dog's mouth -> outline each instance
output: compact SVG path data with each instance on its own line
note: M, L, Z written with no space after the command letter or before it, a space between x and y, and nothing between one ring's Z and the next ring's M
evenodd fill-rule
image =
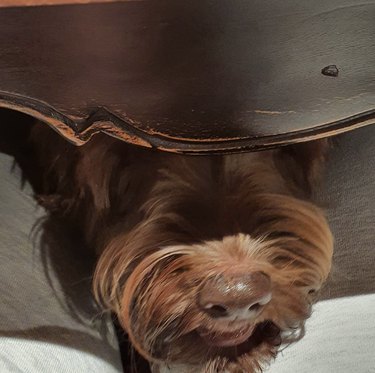
M211 352L220 356L224 356L230 360L234 360L240 356L246 354L255 349L263 343L265 343L276 347L280 345L281 341L281 331L279 327L271 321L264 321L259 323L248 324L239 328L232 330L218 330L206 329L202 327L198 328L196 332L201 340L209 347Z
M211 327L204 325L200 326L184 335L174 338L168 338L158 339L161 343L158 345L154 344L153 355L160 359L170 359L176 361L188 361L192 364L200 364L203 359L211 360L220 359L224 359L228 362L236 362L239 357L245 357L260 348L269 351L271 355L275 354L282 341L281 332L281 328L270 320L254 323L249 323L238 325L230 325Z
M257 325L255 324L248 324L234 330L227 331L211 330L202 327L197 329L197 332L204 341L210 346L223 347L227 347L236 346L241 344L248 340L252 335Z

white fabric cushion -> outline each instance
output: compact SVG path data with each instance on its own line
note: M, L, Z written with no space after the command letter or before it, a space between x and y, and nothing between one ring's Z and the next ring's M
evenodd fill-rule
M104 360L100 357L78 349L62 346L58 344L49 343L12 338L1 338L1 349L0 372L5 373L42 373L46 372L59 373L72 373L98 372L108 373L117 372L120 370L114 369L113 364Z

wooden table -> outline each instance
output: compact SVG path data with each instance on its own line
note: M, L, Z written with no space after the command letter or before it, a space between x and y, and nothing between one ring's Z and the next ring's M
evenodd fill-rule
M99 130L133 143L183 153L210 153L255 150L327 136L375 123L375 0L363 2L352 0L257 0L253 1L243 0L148 0L27 7L13 5L56 3L52 0L2 0L0 8L0 106L22 111L45 121L73 143L82 144Z

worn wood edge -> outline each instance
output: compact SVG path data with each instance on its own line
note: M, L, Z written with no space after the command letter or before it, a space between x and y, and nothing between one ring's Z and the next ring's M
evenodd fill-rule
M291 132L282 134L231 140L179 140L160 135L150 134L135 128L130 118L122 118L103 107L96 109L85 119L74 120L56 110L49 105L35 99L27 98L14 94L0 92L0 107L22 112L44 122L70 142L78 146L83 145L94 135L98 133L103 133L129 143L141 146L154 148L164 151L192 155L233 153L258 151L296 143L310 141L326 137L330 137L375 123L375 109L346 118L305 130Z
M231 140L190 140L185 139L177 140L166 136L151 134L146 134L150 144L154 147L162 151L194 155L233 153L257 151L264 150L297 143L310 141L333 136L360 128L369 125L375 124L375 109L366 112L308 129L281 134L255 137L249 138L242 138ZM106 114L111 118L111 128L107 131L101 131L113 136L117 137L113 131L114 125L120 127L123 120L112 113L106 110Z
M16 95L0 93L0 107L24 113L47 124L65 138L76 145L82 145L84 142L75 137L75 123L62 115L52 110L47 106L41 105L32 99L27 103Z
M0 92L0 107L17 111L24 113L47 124L56 131L63 137L75 145L80 146L89 141L91 137L97 133L102 132L120 139L127 142L147 147L153 146L140 135L135 133L140 131L123 122L116 126L111 120L110 115L106 115L106 110L100 108L96 110L85 119L80 119L74 120L56 110L49 105L41 101L9 93Z

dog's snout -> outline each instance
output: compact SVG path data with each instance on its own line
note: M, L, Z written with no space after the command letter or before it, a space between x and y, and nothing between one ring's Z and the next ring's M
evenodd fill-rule
M198 303L201 309L207 314L215 319L224 318L228 320L250 320L257 316L267 303L269 303L272 297L271 290L271 282L269 277L265 274L261 272L255 272L251 273L239 273L227 275L222 275L216 278L208 280L202 287L198 295Z

